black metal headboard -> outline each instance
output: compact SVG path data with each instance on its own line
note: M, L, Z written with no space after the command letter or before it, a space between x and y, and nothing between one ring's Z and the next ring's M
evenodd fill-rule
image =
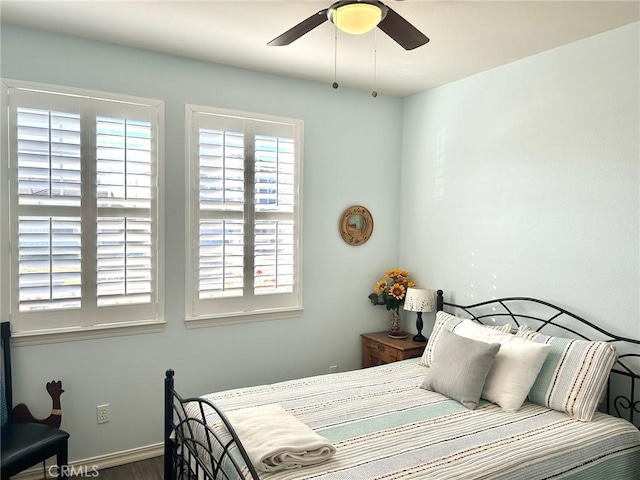
M607 387L604 405L606 412L626 419L640 428L640 418L635 414L640 414L640 344L640 340L628 338L613 334L575 314L548 302L528 297L509 297L490 300L468 305L460 305L444 301L443 290L437 290L437 311L444 311L446 306L452 314L464 314L473 320L485 325L490 324L511 322L516 326L527 325L533 330L553 336L567 336L592 341L604 341L614 345L618 353Z

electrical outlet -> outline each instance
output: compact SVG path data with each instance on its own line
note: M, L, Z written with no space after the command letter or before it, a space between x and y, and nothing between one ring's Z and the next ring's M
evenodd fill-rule
M105 405L100 405L96 407L97 411L97 423L99 424L106 423L110 421L109 408L109 404L103 404Z
M333 365L329 367L329 373L337 373L338 371L338 367L337 365Z

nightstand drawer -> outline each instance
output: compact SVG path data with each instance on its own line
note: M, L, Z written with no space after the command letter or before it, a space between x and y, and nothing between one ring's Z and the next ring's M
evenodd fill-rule
M415 342L410 339L393 339L388 336L386 331L362 335L362 362L363 368L390 363L411 358L415 358L421 356L426 343Z
M389 352L381 351L372 351L371 354L372 358L376 359L378 361L374 363L378 365L392 363L398 360L396 353L391 351Z
M368 340L365 343L364 348L369 358L369 366L386 364L394 362L398 360L397 351L394 349L383 344Z

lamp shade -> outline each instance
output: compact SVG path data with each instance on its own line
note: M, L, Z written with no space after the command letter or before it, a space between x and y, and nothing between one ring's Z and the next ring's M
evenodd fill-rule
M404 305L404 310L418 312L430 312L434 311L435 303L435 294L433 290L417 288L408 288L406 294Z
M330 19L340 30L350 34L361 34L369 31L376 27L382 19L383 13L382 9L377 5L366 3L353 3L337 7L331 14Z

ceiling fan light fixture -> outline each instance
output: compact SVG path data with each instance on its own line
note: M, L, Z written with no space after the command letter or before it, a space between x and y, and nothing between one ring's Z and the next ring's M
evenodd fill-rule
M367 3L359 3L352 3L339 6L331 11L330 20L341 30L350 34L360 34L368 32L377 26L383 18L383 11L378 5Z
M334 23L338 29L350 34L359 34L367 32L377 27L384 33L406 50L412 50L429 42L429 38L417 29L403 17L379 0L340 0L321 10L302 21L269 42L269 46L283 46L291 43L327 21Z

